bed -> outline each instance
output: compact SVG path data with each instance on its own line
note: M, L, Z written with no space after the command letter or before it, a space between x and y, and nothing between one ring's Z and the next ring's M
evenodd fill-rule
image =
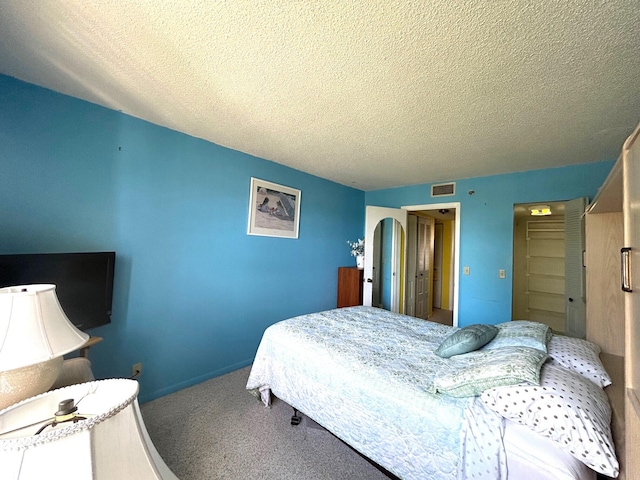
M389 472L403 479L444 479L469 478L596 479L596 471L615 478L619 472L609 426L611 411L603 389L610 381L598 358L598 347L586 341L553 335L545 325L522 321L498 325L488 341L471 328L459 329L375 308L361 306L324 311L277 322L264 332L246 386L268 406L273 395L303 413ZM467 345L471 337L477 345Z

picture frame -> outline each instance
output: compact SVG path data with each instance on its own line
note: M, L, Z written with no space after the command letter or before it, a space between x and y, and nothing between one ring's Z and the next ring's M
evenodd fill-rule
M247 235L255 235L298 239L299 233L300 207L301 194L300 190L256 178L251 176L248 224Z

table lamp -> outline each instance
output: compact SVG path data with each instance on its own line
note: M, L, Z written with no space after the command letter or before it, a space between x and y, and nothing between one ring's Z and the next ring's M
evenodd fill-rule
M62 368L63 355L77 349L86 343L89 336L76 328L69 320L63 311L55 293L55 285L29 285L0 288L0 410L20 401L46 391L53 385Z
M108 379L74 385L50 391L22 401L0 412L0 477L4 480L35 480L64 478L70 480L178 480L161 458L150 439L144 424L137 400L138 388L137 381L126 379Z

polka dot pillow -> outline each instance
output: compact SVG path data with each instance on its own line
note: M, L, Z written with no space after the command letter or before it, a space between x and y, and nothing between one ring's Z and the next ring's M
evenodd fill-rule
M611 384L611 379L600 360L599 355L601 350L599 346L582 339L570 337L554 334L551 339L548 345L548 354L552 362L574 371L582 375L592 381L597 385L603 388Z
M615 454L610 428L611 411L606 394L592 382L572 371L552 364L544 364L541 370L541 386L527 385L494 388L484 392L480 398L487 407L504 417L517 423L527 426L536 432L550 439L573 456L597 472L613 477L618 476L619 466Z

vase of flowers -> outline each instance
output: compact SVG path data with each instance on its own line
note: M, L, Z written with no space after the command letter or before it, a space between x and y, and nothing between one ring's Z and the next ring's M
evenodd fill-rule
M355 242L347 241L351 249L351 255L356 257L356 263L358 269L364 269L364 239L359 239Z

